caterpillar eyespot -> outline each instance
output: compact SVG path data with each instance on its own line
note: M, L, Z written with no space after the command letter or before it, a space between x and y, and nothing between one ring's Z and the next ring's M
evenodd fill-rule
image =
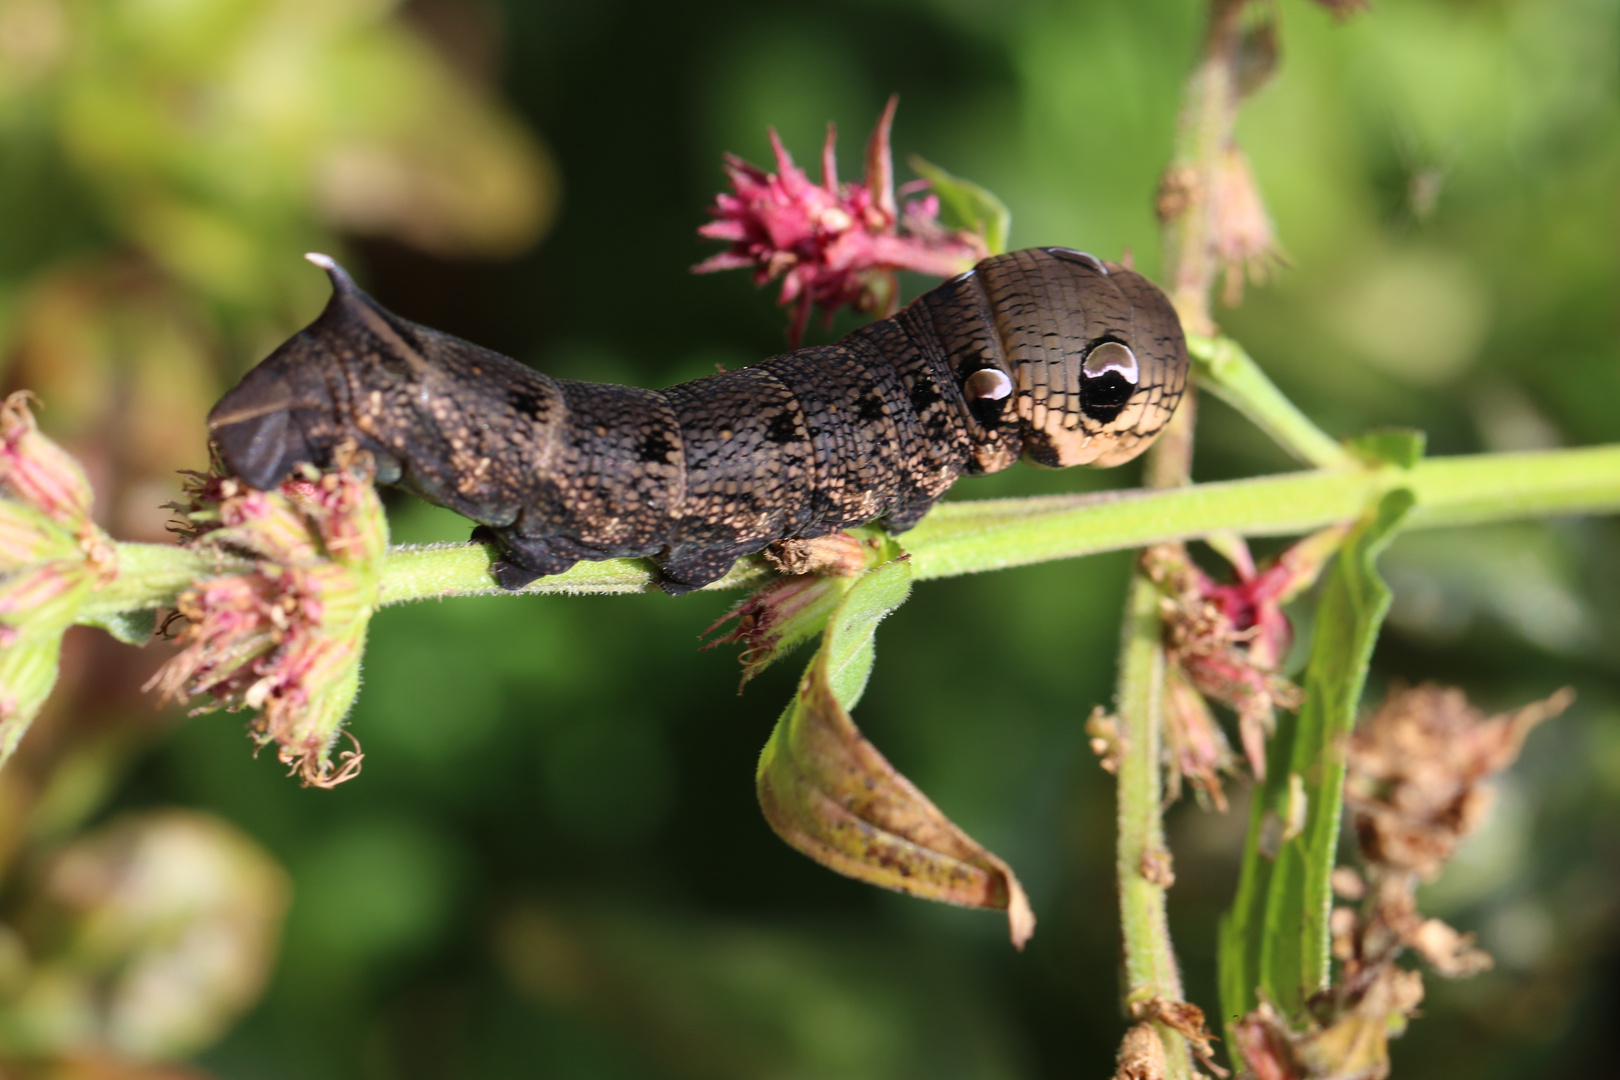
M551 378L492 351L405 320L380 307L326 256L310 256L332 278L333 296L320 316L248 373L210 412L209 426L226 466L251 486L269 489L302 465L327 466L337 445L354 442L375 456L380 483L400 483L480 524L476 535L500 545L497 580L512 589L586 559L649 557L660 569L664 590L676 595L715 581L738 559L783 539L817 537L878 519L897 532L915 525L960 475L998 472L1020 458L1047 467L1120 465L1145 449L1167 423L1184 392L1188 360L1181 327L1164 293L1132 271L1065 248L1036 248L995 256L925 294L899 313L860 328L832 345L801 349L659 391Z
M964 394L970 401L981 400L998 401L1008 396L1012 389L1011 379L1003 372L995 368L983 368L968 376L963 385Z

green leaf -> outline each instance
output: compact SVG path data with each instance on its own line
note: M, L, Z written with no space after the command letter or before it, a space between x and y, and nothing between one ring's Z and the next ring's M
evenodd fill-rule
M863 693L874 659L875 649L873 640L877 624L908 598L911 585L910 557L902 557L883 564L866 573L851 588L828 622L821 647L811 665L812 670L819 664L824 665L827 682L838 703L846 709L853 708Z
M1394 465L1402 469L1411 470L1422 460L1426 440L1423 432L1410 429L1388 428L1375 430L1354 437L1348 441L1348 448L1355 456L1372 465Z
M141 646L155 634L157 610L153 609L144 609L83 616L79 620L82 624L97 627L104 630L122 643Z
M1255 1009L1262 994L1287 1017L1299 1018L1307 997L1328 984L1330 877L1337 850L1345 764L1342 746L1354 723L1371 652L1391 597L1376 571L1375 560L1415 501L1408 490L1390 491L1349 535L1326 582L1315 619L1312 655L1303 680L1307 698L1297 718L1283 717L1269 750L1267 783L1254 799L1237 896L1220 929L1219 964L1223 1012L1229 1023Z
M877 623L906 599L912 582L909 559L900 557L868 571L850 589L828 623L820 648L805 672L794 701L784 713L762 752L755 781L762 809L773 830L790 845L837 873L911 895L959 905L1006 910L1013 943L1020 948L1033 932L1034 918L1023 890L1007 864L971 839L903 776L859 733L847 711L864 689L873 661L873 633Z
M7 618L0 621L6 640L0 647L0 767L4 766L50 694L58 678L63 635L94 586L94 577L56 563L30 569L36 575L66 574L78 577L67 588L41 603L7 613ZM14 577L6 584L14 590L29 583Z
M992 256L1006 252L1010 228L1010 211L998 197L980 185L955 176L913 154L907 161L914 171L929 180L933 190L940 200L947 225L979 232Z

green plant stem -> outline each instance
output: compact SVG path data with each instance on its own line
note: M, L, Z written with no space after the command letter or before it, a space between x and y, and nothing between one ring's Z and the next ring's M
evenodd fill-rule
M441 544L391 548L383 572L382 605L449 596L478 595L520 595L496 587L490 568L495 552L482 544ZM565 573L541 578L521 593L606 594L645 592L654 588L657 577L650 564L641 559L614 559L595 562L581 562ZM771 575L770 569L758 559L741 560L731 572L709 588L738 588L761 581Z
M239 571L248 565L244 562L224 560L170 544L138 543L118 543L117 547L119 571L117 577L104 588L92 594L79 612L79 621L106 617L123 612L171 607L180 594L196 580L226 572Z
M1169 854L1164 845L1160 780L1165 662L1158 590L1139 565L1133 570L1126 615L1116 704L1122 745L1118 784L1117 880L1120 896L1126 1005L1161 999L1180 1003L1182 994L1165 908ZM1217 174L1234 128L1238 98L1239 17L1247 0L1211 0L1203 51L1186 84L1171 159L1161 184L1158 208L1164 225L1165 270L1169 296L1185 329L1198 335L1214 332L1209 303L1218 263L1216 221ZM1175 497L1187 490L1191 477L1196 400L1194 383L1149 457L1144 476L1153 498ZM1169 1079L1182 1080L1195 1075L1186 1039L1168 1024L1155 1022ZM1166 868L1165 874L1148 874L1148 859Z
M1241 42L1241 13L1248 0L1211 0L1203 51L1186 84L1171 157L1161 189L1160 213L1163 221L1167 291L1185 327L1192 333L1207 334L1214 329L1208 304L1219 265L1215 244L1217 174L1222 156L1231 142L1239 97L1237 71Z
M1127 1007L1157 999L1179 1003L1184 995L1168 927L1165 878L1144 872L1151 862L1167 869L1171 863L1162 825L1161 740L1165 670L1159 588L1142 572L1133 575L1124 621L1117 707L1120 726L1120 749L1117 776L1117 879L1119 888L1126 1002ZM1185 1039L1167 1025L1157 1024L1171 1078L1193 1076Z
M1138 563L1132 572L1125 615L1116 696L1116 709L1120 746L1117 786L1116 878L1121 916L1125 1004L1129 1009L1156 1001L1179 1002L1184 999L1167 914L1167 891L1173 879L1170 854L1164 838L1161 770L1166 662L1160 606L1160 591ZM1181 404L1147 458L1144 481L1155 494L1183 490L1190 484L1197 410L1196 388L1190 386ZM1186 1038L1170 1024L1154 1021L1170 1080L1191 1080L1195 1075Z
M919 581L1227 532L1250 536L1294 535L1355 518L1389 489L1408 486L1418 499L1407 528L1458 526L1548 516L1620 511L1620 444L1584 449L1426 459L1409 471L1391 467L1299 472L1156 491L1140 490L944 504L903 538Z
M1357 517L1389 489L1410 487L1418 500L1407 527L1442 527L1545 516L1620 511L1620 444L1586 449L1428 459L1408 471L1391 467L1310 471L1175 488L944 503L902 538L917 580L963 575L1227 532L1251 536L1294 535ZM384 571L383 604L436 596L496 592L488 575L489 552L476 544L394 550ZM637 559L581 564L565 574L540 579L525 592L556 593L645 591L655 584L651 566ZM710 589L738 588L762 581L770 571L758 560L746 560Z
M1359 465L1358 459L1341 444L1322 431L1281 393L1260 367L1237 342L1223 336L1211 338L1189 335L1187 342L1200 386L1209 390L1240 412L1292 455L1307 464L1326 469L1349 469Z
M1406 528L1450 527L1548 516L1620 512L1620 444L1593 448L1426 459L1409 471L1391 467L1299 472L1164 490L1141 490L944 503L902 538L918 580L955 576L1228 532L1251 536L1293 535L1356 517L1389 489L1408 486L1418 499ZM172 606L180 593L198 579L241 569L245 564L222 562L170 544L119 543L120 578L93 596L80 616L85 619ZM458 595L521 595L498 590L489 574L490 550L474 543L391 548L382 572L381 605ZM579 564L569 572L540 579L521 594L639 592L655 588L656 574L644 560L617 559ZM767 580L773 572L760 558L745 559L710 589L741 588Z

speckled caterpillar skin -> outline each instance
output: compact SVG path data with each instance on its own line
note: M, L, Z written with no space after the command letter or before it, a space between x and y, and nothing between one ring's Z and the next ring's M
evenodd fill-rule
M719 579L737 558L789 537L814 537L880 519L897 532L914 525L961 474L995 472L1022 458L1044 466L1119 464L1142 451L1166 423L1183 393L1188 362L1181 328L1164 294L1139 274L1068 249L1048 248L998 255L924 295L894 317L872 323L829 346L806 348L661 391L550 378L495 352L394 316L365 295L328 259L335 294L319 318L255 368L210 413L209 424L227 466L253 487L270 488L304 462L326 467L338 445L351 441L375 455L379 482L404 484L430 501L474 519L503 550L496 578L511 589L585 559L647 556L661 569L665 591L678 594Z

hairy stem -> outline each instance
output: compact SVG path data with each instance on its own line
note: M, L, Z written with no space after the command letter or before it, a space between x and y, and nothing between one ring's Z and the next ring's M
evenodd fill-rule
M181 592L190 587L194 581L224 572L241 571L247 563L222 560L211 554L206 555L171 544L137 543L121 543L117 545L119 574L107 586L91 595L79 614L79 621L88 621L124 612L172 607Z
M1408 486L1418 498L1407 527L1440 527L1549 516L1620 510L1620 445L1585 449L1427 459L1409 471L1391 467L1310 471L1175 488L944 503L902 538L917 580L955 576L1229 532L1250 536L1294 535L1355 518L1389 489ZM490 552L480 545L394 548L384 569L383 604L440 596L499 593L489 575ZM654 586L655 572L641 559L581 563L565 574L539 579L525 593L642 592ZM757 559L744 560L711 590L755 585L772 573Z
M1121 914L1125 1001L1128 1007L1157 1000L1181 1002L1183 993L1168 922L1166 893L1173 878L1162 822L1161 757L1166 659L1157 587L1138 564L1133 570L1123 626L1116 701L1121 752L1117 776L1116 876ZM1150 492L1167 494L1184 490L1191 480L1197 396L1190 385L1175 415L1150 452L1144 475ZM1178 1080L1195 1076L1185 1037L1166 1023L1154 1023L1165 1055L1167 1077Z
M1133 572L1125 620L1117 699L1122 747L1118 778L1118 875L1127 1006L1159 999L1181 1002L1182 990L1166 913L1170 858L1164 843L1160 771L1165 657L1157 588L1139 565ZM1215 332L1209 304L1219 263L1220 170L1232 138L1240 95L1241 14L1248 0L1211 0L1203 51L1186 84L1171 160L1161 182L1158 208L1163 225L1168 294L1186 331L1201 336ZM1195 381L1147 462L1146 482L1159 498L1173 498L1190 489L1196 409ZM1186 1039L1169 1024L1155 1022L1169 1079L1178 1080L1196 1075ZM1260 375L1239 390L1263 402L1262 416L1277 414L1281 394L1265 395L1270 382Z
M1117 776L1117 878L1120 898L1126 1005L1161 999L1172 1002L1182 1000L1183 990L1170 936L1165 902L1170 862L1162 824L1161 741L1165 663L1159 607L1160 591L1140 570L1133 577L1124 621L1117 705L1121 746ZM1172 1028L1158 1024L1170 1076L1192 1076L1185 1039Z
M1239 97L1237 68L1241 44L1241 13L1248 0L1211 0L1209 21L1202 54L1185 87L1171 160L1161 184L1159 210L1164 227L1166 288L1188 332L1202 335L1214 332L1208 303L1219 266L1215 246L1215 214L1221 157L1231 140Z
M1407 486L1418 498L1406 528L1461 526L1539 517L1620 511L1620 444L1591 448L1427 459L1409 471L1391 467L1309 471L1175 488L944 503L902 538L918 580L949 577L1229 532L1250 536L1294 535L1354 518L1387 490ZM119 579L92 597L80 616L89 620L119 612L169 607L193 581L243 567L163 543L119 543ZM382 571L381 604L460 595L506 595L490 577L491 551L478 543L391 548ZM579 564L567 573L539 579L522 594L643 592L657 587L655 570L644 560L619 559ZM745 559L711 589L739 588L761 583L774 573L761 559Z
M1355 518L1384 493L1396 487L1410 487L1418 500L1405 528L1430 528L1620 510L1620 444L1571 450L1458 456L1423 460L1410 471L1391 467L1298 472L1157 491L1140 490L943 504L904 538L918 579L942 577L1228 532L1249 536L1295 535Z

